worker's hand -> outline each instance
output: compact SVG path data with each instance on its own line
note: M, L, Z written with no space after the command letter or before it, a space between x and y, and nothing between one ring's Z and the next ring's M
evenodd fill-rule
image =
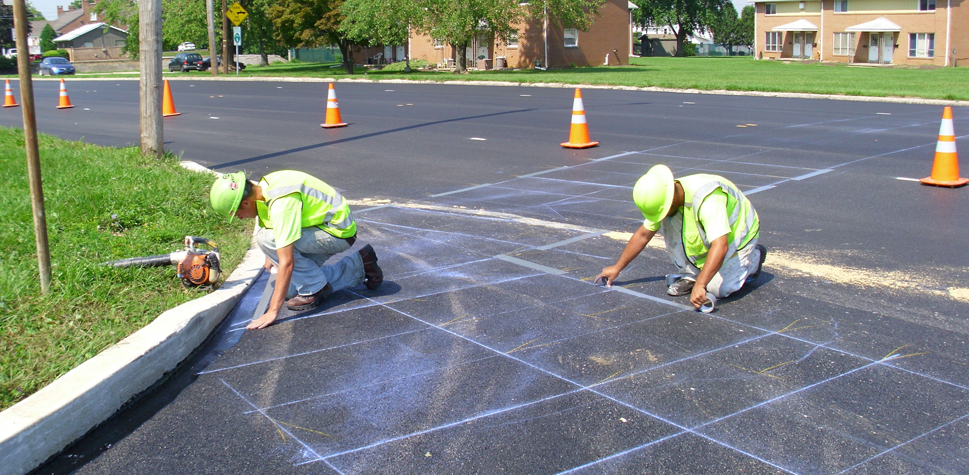
M272 324L276 320L278 313L278 311L269 310L260 317L260 318L252 321L246 328L247 330L252 329L261 329L266 327Z
M690 301L693 306L698 310L707 300L706 293L706 289L704 285L695 284L691 292Z
M267 271L271 271L271 270L274 265L272 261L267 257L265 258L264 269Z
M613 282L618 276L621 270L617 265L615 265L604 268L594 281L597 284L602 283L608 287L611 287Z

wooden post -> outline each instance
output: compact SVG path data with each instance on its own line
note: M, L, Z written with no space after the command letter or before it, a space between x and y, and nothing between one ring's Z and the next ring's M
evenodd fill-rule
M14 0L14 25L16 32L17 59L26 151L36 247L37 251L41 290L44 295L50 291L51 267L39 154L31 74L29 47L27 36L28 25L25 0Z
M226 16L227 8L227 0L222 0L222 17L223 33L222 37L223 63L223 74L229 74L229 65L231 62L228 39L230 34L228 17Z
M140 80L140 109L141 113L140 122L141 150L143 154L161 157L164 152L162 112L162 66L161 62L162 54L162 27L161 0L140 0L139 4L140 66L141 71Z
M214 27L214 11L213 0L206 0L207 22L209 46L210 69L213 76L218 76L218 51L216 43L216 37Z

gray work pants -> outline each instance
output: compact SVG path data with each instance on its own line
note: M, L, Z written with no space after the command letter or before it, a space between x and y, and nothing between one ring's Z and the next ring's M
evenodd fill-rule
M706 290L719 298L725 297L740 289L744 284L748 276L756 271L760 258L760 250L756 248L758 239L754 238L744 247L731 256L727 256L718 272L708 284ZM682 213L678 213L673 217L662 221L660 231L663 235L667 252L677 269L677 273L684 277L695 280L700 271L687 258L682 240Z
M303 228L301 237L294 243L294 266L287 298L292 298L298 295L313 295L330 282L334 292L361 284L364 278L364 269L362 259L359 253L355 252L344 257L335 263L327 265L326 261L334 255L349 249L350 245L346 240L336 237L317 227ZM256 234L256 243L265 255L277 266L279 262L272 229L259 229Z

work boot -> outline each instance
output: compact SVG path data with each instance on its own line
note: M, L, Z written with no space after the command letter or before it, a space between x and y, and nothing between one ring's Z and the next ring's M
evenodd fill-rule
M695 281L691 279L687 278L681 278L668 287L667 291L668 295L674 296L678 296L687 295L691 293L695 283Z
M319 306L324 299L333 293L332 287L328 282L321 290L314 294L306 296L300 295L286 301L285 305L289 310L298 311L313 309Z
M383 280L383 273L381 269L377 264L377 257L374 250L370 244L368 244L359 251L363 262L365 274L364 279L364 283L369 290L374 290L380 286Z
M757 268L755 272L750 274L745 280L745 284L755 281L759 277L761 272L762 266L765 261L767 253L767 250L765 246L759 244L755 247L760 251L760 255L759 262Z

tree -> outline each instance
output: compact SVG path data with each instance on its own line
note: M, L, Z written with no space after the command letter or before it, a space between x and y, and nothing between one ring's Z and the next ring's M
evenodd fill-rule
M267 12L270 7L276 4L275 0L241 0L240 4L249 12L247 18L243 24L243 51L254 52L260 55L262 65L268 64L268 54L286 55L286 47L274 39L275 29L272 21L268 16Z
M740 19L737 25L737 44L753 48L753 46L755 35L755 21L756 11L754 5L747 5L742 10Z
M344 17L340 27L341 32L356 44L361 45L401 45L406 44L409 38L410 25L421 22L423 10L418 7L418 3L414 1L396 2L392 0L345 0L339 9ZM407 71L409 71L409 56L407 59Z
M274 26L274 39L286 46L296 48L325 46L337 43L343 57L343 65L348 75L353 73L352 42L340 29L343 18L340 8L344 0L278 0L267 12Z
M466 73L466 49L476 35L481 34L489 38L495 38L506 41L516 31L515 27L528 18L542 18L545 14L552 20L560 22L563 26L586 30L593 20L604 0L533 0L525 6L518 0L420 0L419 3L425 14L418 28L433 38L449 43L455 49L455 73Z
M136 59L140 56L139 13L138 5L135 0L102 0L95 6L95 11L104 22L110 24L123 26L128 32L126 42L123 48L123 52L128 54L129 58Z
M162 36L165 49L175 49L181 42L192 42L202 49L208 49L208 38L206 6L204 1L190 0L162 0L162 9L163 27ZM220 18L220 14L216 12L216 18Z
M712 15L718 15L727 0L642 0L639 10L634 10L634 18L638 25L645 28L663 25L668 27L675 32L677 45L676 56L684 56L684 44L689 36L706 28Z
M739 29L740 24L737 12L732 2L727 1L720 12L711 14L708 20L708 25L713 34L714 42L722 45L726 47L728 56L732 55L732 47L740 44Z
M56 33L51 25L47 24L43 29L40 36L40 47L42 53L48 51L57 49L55 44L52 40L56 37Z
M13 6L0 3L0 47L7 48L11 48L15 47L15 40L13 36L14 21ZM28 20L27 30L28 36L31 31L30 25ZM28 6L28 16L31 11Z

